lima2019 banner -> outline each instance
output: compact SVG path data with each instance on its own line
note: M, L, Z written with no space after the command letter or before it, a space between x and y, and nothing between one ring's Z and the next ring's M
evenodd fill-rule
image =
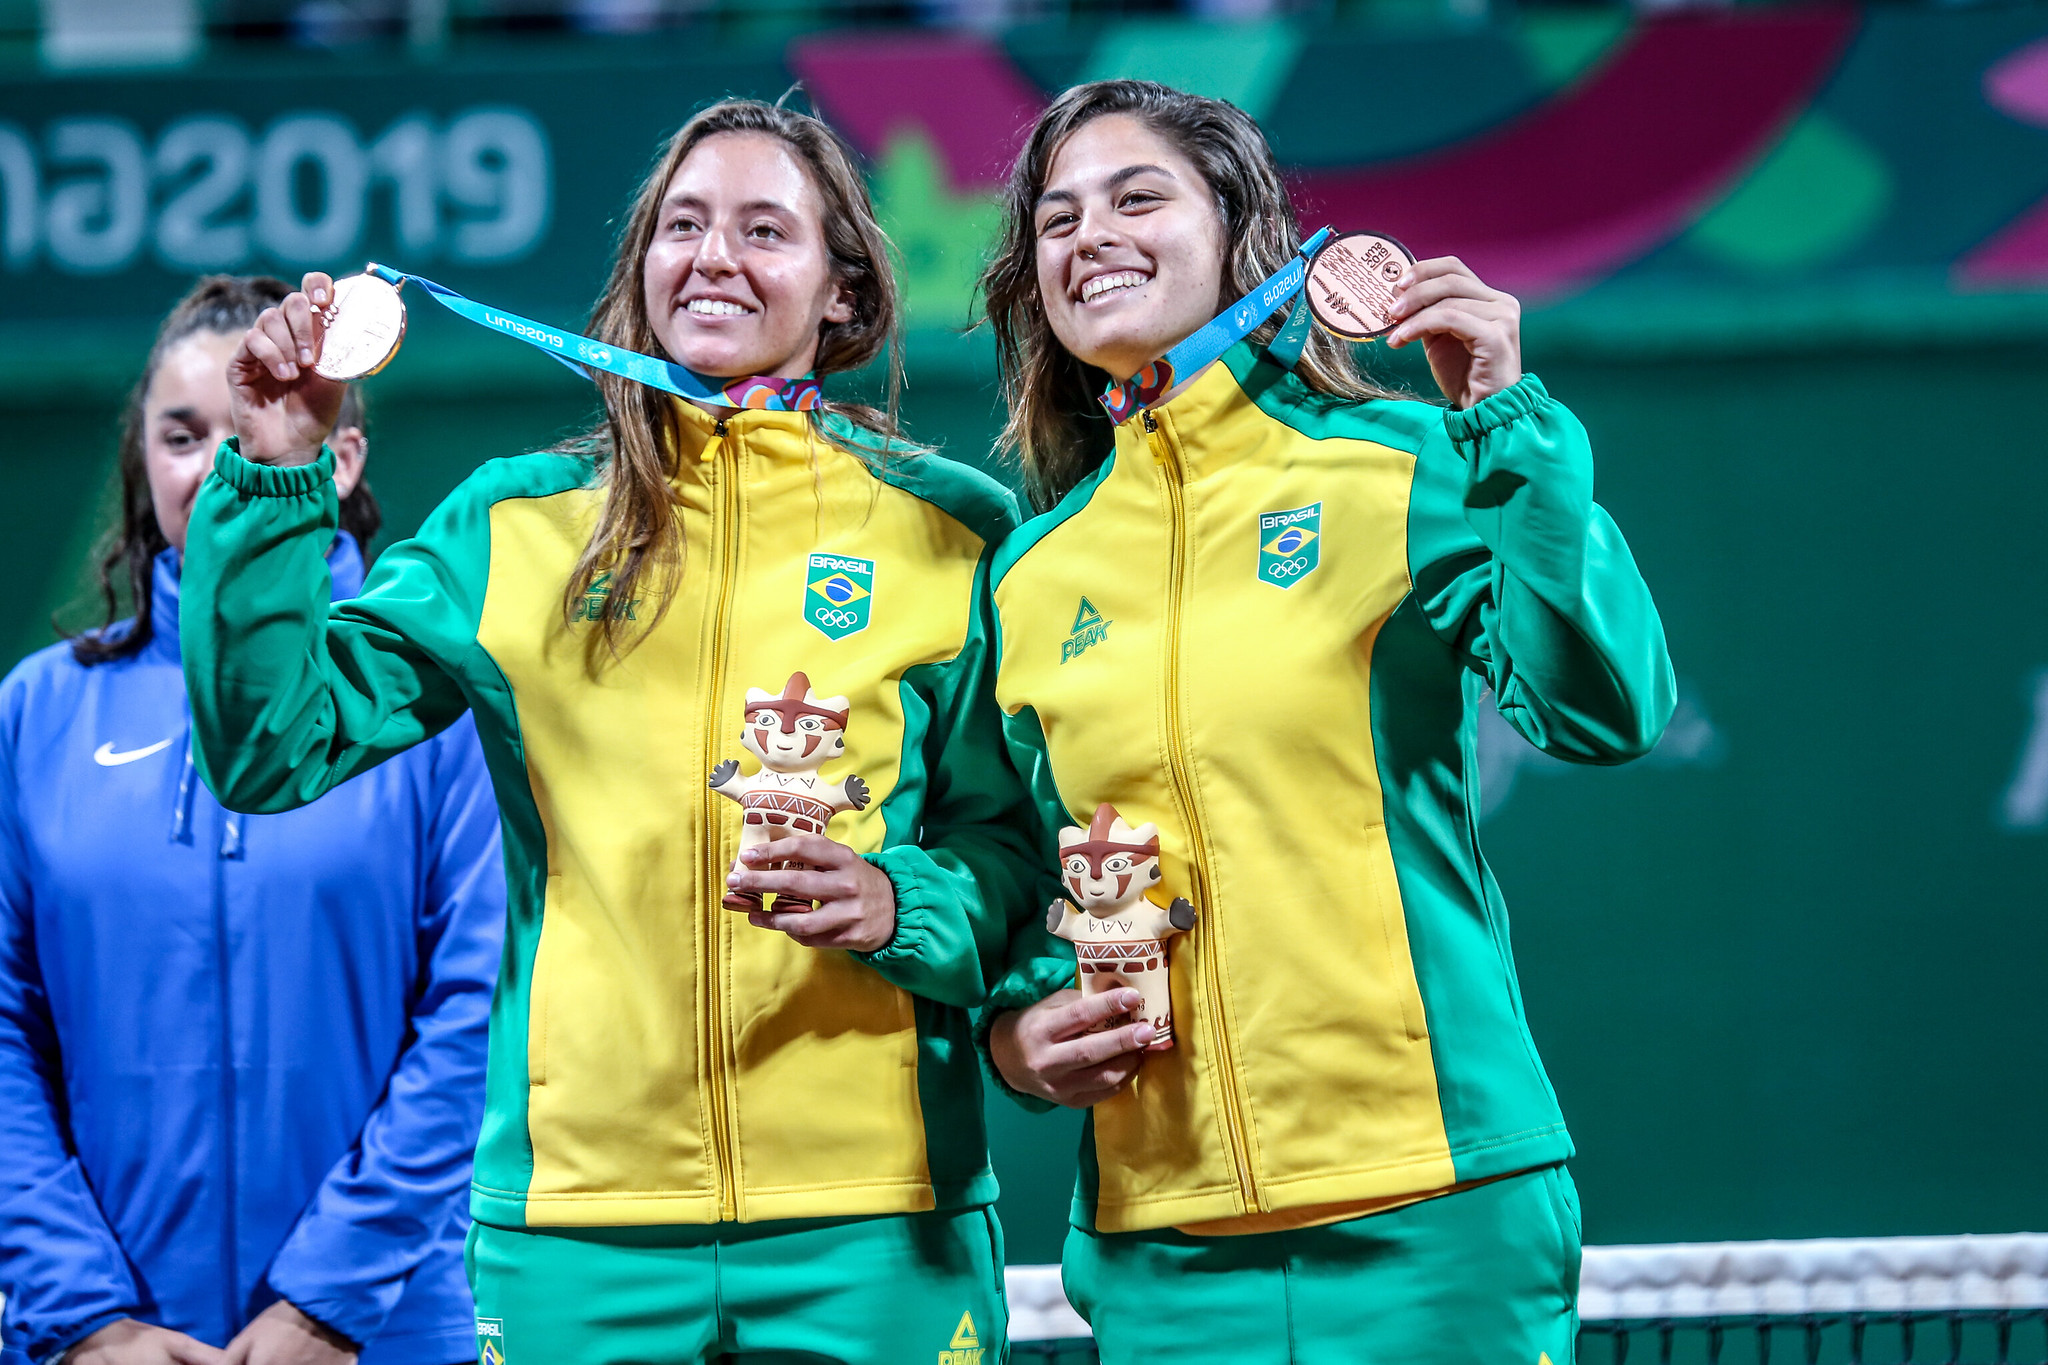
M291 59L253 70L224 61L162 76L27 79L0 87L0 263L8 322L148 313L194 271L354 266L374 255L509 305L577 314L595 289L615 216L660 138L698 105L725 93L777 96L797 79L867 158L880 204L905 255L912 326L943 329L963 322L1002 176L1023 128L1056 88L1107 75L1146 75L1233 100L1261 120L1289 174L1305 220L1391 232L1425 254L1459 253L1489 279L1538 303L1610 298L1627 314L1643 299L1821 298L1859 291L1954 300L2048 282L2048 9L1961 11L1821 8L1634 21L1622 12L1535 10L1513 27L1447 37L1134 20L1084 34L812 36L776 53L649 41L590 55L464 58L433 68Z

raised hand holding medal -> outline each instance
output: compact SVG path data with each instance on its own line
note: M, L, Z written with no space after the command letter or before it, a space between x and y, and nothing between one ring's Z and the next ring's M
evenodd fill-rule
M1206 325L1123 382L1111 384L1101 398L1113 421L1121 422L1142 407L1157 403L1302 293L1312 323L1332 336L1354 343L1383 338L1395 350L1424 337L1432 373L1446 397L1462 410L1520 379L1519 301L1487 286L1454 256L1418 262L1405 246L1390 236L1369 232L1334 233L1326 227L1303 242L1296 256Z
M1424 340L1429 364L1439 388L1455 408L1466 409L1520 381L1522 374L1519 328L1520 304L1516 297L1488 286L1457 257L1442 257L1416 263L1395 287L1394 316L1398 323L1384 338L1389 347L1400 348L1419 338Z
M263 312L231 357L227 371L234 422L243 456L257 462L285 466L312 463L336 423L347 383L320 373L318 365L336 291L335 282L323 272L308 272L298 290Z

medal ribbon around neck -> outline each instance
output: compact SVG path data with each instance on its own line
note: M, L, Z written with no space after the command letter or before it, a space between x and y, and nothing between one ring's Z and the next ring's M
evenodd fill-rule
M704 377L680 365L566 332L480 304L428 279L372 263L366 270L394 285L412 282L441 304L466 319L536 347L585 378L590 378L587 367L600 369L689 400L746 409L808 411L823 407L822 387L813 375L797 379L755 376L724 380Z
M1324 227L1300 245L1295 255L1281 268L1208 323L1128 379L1108 386L1100 400L1114 423L1122 424L1141 408L1150 406L1178 383L1181 376L1193 375L1235 345L1302 290L1310 260L1332 235L1332 228Z

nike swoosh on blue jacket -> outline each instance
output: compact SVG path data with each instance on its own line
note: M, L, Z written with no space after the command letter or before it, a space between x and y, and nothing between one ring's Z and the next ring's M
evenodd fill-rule
M173 551L156 563L153 640L132 658L84 668L60 645L31 656L0 684L0 1292L6 1295L2 1365L43 1360L109 1322L130 1315L221 1345L279 1296L366 1346L362 1365L438 1365L475 1356L473 1312L460 1260L471 1159L483 1101L487 1014L503 933L504 889L497 813L478 743L469 721L284 815L242 816L220 808L193 771L177 629L178 577ZM355 543L343 535L330 559L339 596L355 592L364 571ZM118 761L169 738L162 751L109 764L94 759L105 745Z

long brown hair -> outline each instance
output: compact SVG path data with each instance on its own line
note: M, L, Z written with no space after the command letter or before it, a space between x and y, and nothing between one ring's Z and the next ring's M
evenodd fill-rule
M822 120L778 105L734 98L704 108L671 137L637 192L618 242L609 280L592 313L588 335L614 346L666 357L646 312L643 273L666 189L681 164L700 143L720 133L762 133L781 139L806 167L823 200L823 231L835 281L853 298L852 318L843 323L823 322L814 370L820 377L861 368L889 350L888 410L827 399L823 410L879 436L884 453L903 448L895 417L901 372L900 310L889 245L850 150ZM576 619L596 578L610 574L594 638L615 655L629 644L629 631L650 627L668 608L685 553L671 485L678 419L671 396L618 376L597 372L606 414L604 424L562 448L599 457L604 500L597 524L566 586L562 603L565 620ZM643 593L655 597L656 609L637 619L626 614ZM813 411L813 430L836 442Z
M104 616L98 627L70 636L72 654L80 663L91 664L134 655L153 638L154 561L169 545L158 523L149 488L145 454L147 394L163 358L175 345L199 333L238 337L254 325L262 310L280 303L292 289L276 277L214 275L203 278L163 319L142 372L127 400L122 422L115 477L116 517L95 548L96 585ZM340 502L340 528L354 536L365 553L381 525L381 511L365 478ZM346 389L336 428L364 427L366 416L359 385ZM135 619L126 630L112 629L123 616L123 589ZM71 634L53 620L60 634Z
M1098 397L1112 377L1067 352L1051 329L1038 288L1034 212L1058 150L1076 129L1107 114L1130 114L1189 157L1214 195L1228 244L1221 299L1238 297L1282 266L1298 247L1300 229L1269 144L1253 120L1234 105L1142 80L1104 80L1070 88L1041 114L1014 166L1005 191L1003 230L994 256L979 280L985 315L996 339L999 377L1010 411L998 448L1022 463L1029 493L1040 510L1052 505L1097 465L1110 446L1112 429ZM1396 396L1363 376L1348 345L1314 327L1294 372L1312 390L1356 401ZM1252 333L1254 342L1269 342L1283 323L1277 316Z

